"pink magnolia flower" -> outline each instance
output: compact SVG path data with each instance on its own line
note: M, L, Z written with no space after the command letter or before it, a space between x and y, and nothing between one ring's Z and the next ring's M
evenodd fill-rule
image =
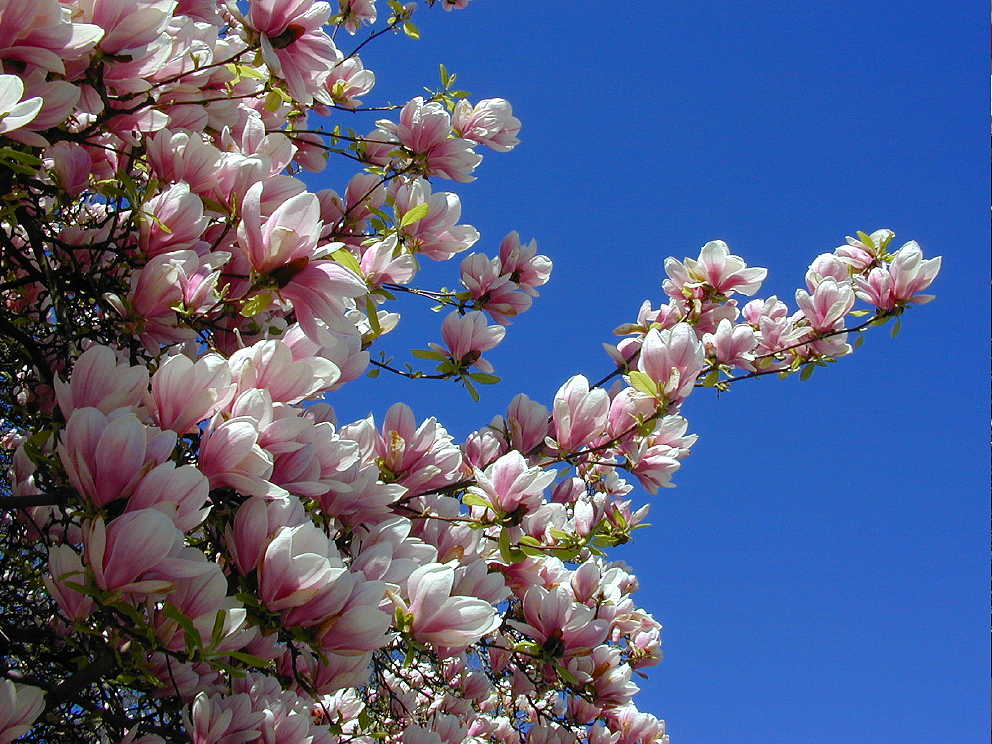
M812 293L818 284L826 278L832 278L839 283L849 282L850 278L849 266L834 254L830 253L825 253L817 256L810 265L805 278L808 290Z
M228 547L234 558L234 562L240 572L245 575L256 569L269 541L281 527L295 527L308 521L303 505L296 496L288 495L269 499L262 496L252 496L239 506L232 524L225 534Z
M411 494L419 493L432 487L441 487L458 479L462 461L461 451L452 443L452 438L443 426L432 417L418 424L411 408L404 403L396 403L388 409L382 425L381 433L375 432L370 419L366 423L372 437L370 443L377 458L381 458L381 468L385 471L383 480L396 482L408 488ZM342 437L358 434L359 438L364 438L351 426L342 430Z
M355 55L340 60L333 66L323 85L335 105L353 109L363 104L360 96L368 94L375 85L375 73L371 70L365 69L359 56ZM352 8L361 3L371 4L371 0L356 0L352 4Z
M505 439L497 417L489 426L470 434L461 447L464 457L464 463L472 467L484 468L493 462L509 450L509 446Z
M280 295L292 303L297 321L308 337L318 341L321 331L319 323L322 322L332 329L346 331L353 330L354 324L343 315L352 299L368 294L368 288L365 282L348 269L331 260L320 260L311 262L294 276L280 291Z
M491 373L493 369L492 365L481 357L482 353L493 348L503 340L506 330L503 326L489 326L482 312L474 311L461 315L456 311L452 311L442 323L441 333L447 349L432 344L432 348L451 357L457 365L467 367L477 367L481 372Z
M521 243L517 232L513 231L507 234L500 243L499 256L502 266L502 271L510 274L510 279L519 285L522 290L533 296L539 295L534 288L545 284L549 281L552 268L552 261L546 256L537 254L537 242L533 240L526 244Z
M691 393L696 379L705 366L705 350L692 327L686 323L679 323L671 329L660 330L652 328L645 336L637 363L637 368L657 383L660 391L670 400L681 401Z
M815 331L821 332L830 331L843 326L844 319L855 303L855 294L848 282L838 283L834 278L826 278L818 284L812 296L802 288L796 291L796 301L803 314Z
M308 192L300 193L284 201L262 224L261 203L264 184L260 181L249 188L242 202L242 220L238 229L239 243L254 270L265 275L298 259L309 259L313 257L322 227L319 204L316 196Z
M115 352L107 346L93 345L76 360L70 380L66 383L56 376L54 383L56 397L63 415L68 419L76 408L92 407L98 409L106 415L116 409L142 403L148 389L148 372L146 367L138 365L133 367L124 361L119 362Z
M104 30L104 34L99 43L100 50L115 55L132 54L159 38L172 16L172 12L176 4L174 0L85 0L80 0L79 4L81 20L91 22Z
M259 565L259 596L270 610L278 612L302 605L314 598L346 571L333 545L322 531L307 521L297 526L280 528L271 539Z
M186 305L186 299L202 298L204 291L209 292L216 280L210 278L227 259L227 254L212 254L202 257L192 250L182 250L156 255L141 270L131 274L131 289L128 295L128 307L118 301L114 304L124 317L129 317L146 348L158 349L160 344L191 340L197 334L190 328L179 325L176 316L177 310ZM193 311L198 308L185 308Z
M349 329L331 329L318 322L316 326L317 334L315 338L308 337L299 325L292 326L281 340L289 347L296 362L314 359L327 359L338 368L340 375L328 390L335 390L362 375L368 366L371 356L369 352L362 349L362 339L360 333L353 326Z
M50 574L43 577L46 587L59 606L65 618L71 622L79 621L88 617L94 605L93 598L68 586L65 582L86 585L86 573L79 555L71 547L64 545L52 546L49 550L48 569Z
M412 614L411 634L417 641L447 648L465 648L500 627L501 616L492 605L480 599L458 595L451 596L455 575L451 565L432 563L417 568L408 578L406 586L410 601L408 609L400 607Z
M417 271L417 261L412 255L403 252L398 247L397 237L392 235L383 240L375 242L364 250L361 260L361 268L366 281L370 287L379 287L384 283L405 284L410 282Z
M83 530L86 561L99 588L107 591L131 594L158 594L170 592L174 584L168 579L142 579L154 569L160 572L166 567L166 560L178 538L183 540L170 519L156 509L145 509L123 514L106 525L102 518L86 523Z
M753 371L753 361L754 357L752 353L758 342L753 328L747 324L734 324L728 319L722 319L715 332L704 334L702 341L707 351L717 363L730 365L746 370Z
M375 23L377 16L375 0L340 0L340 9L341 23L350 34L354 35L363 23L370 25Z
M576 602L570 591L563 587L548 590L541 586L535 585L527 589L521 604L524 621L508 620L509 624L545 647L546 651L557 657L569 657L587 652L605 640L609 627L606 621L595 618L595 610Z
M665 723L652 715L638 711L632 703L627 705L607 710L607 719L610 730L621 732L616 744L642 744L646 742L659 742L659 744L667 744L669 739L666 733Z
M743 259L730 253L727 244L722 241L709 241L702 247L698 259L686 258L683 263L669 257L665 262L665 269L669 277L664 283L664 289L670 296L680 296L683 290L707 285L720 294L726 295L735 292L751 296L756 292L767 275L767 270L762 268L747 268Z
M463 260L460 267L462 284L467 288L471 297L475 298L477 307L484 309L500 324L508 324L510 319L529 309L532 304L531 296L522 291L518 291L518 285L511 280L509 273L503 273L500 259L495 257L490 259L482 254L472 254Z
M323 651L323 657L327 661L318 660L308 648L302 647L295 656L288 649L278 660L278 672L288 678L305 680L317 694L326 695L351 687L361 687L368 683L372 654L368 653L355 656L345 656Z
M600 435L606 426L610 403L609 394L601 388L590 390L588 381L582 374L571 378L562 385L555 394L552 411L552 426L558 446L564 450L577 449Z
M388 643L391 617L378 606L382 603L386 584L380 581L366 581L361 573L349 572L341 575L333 584L327 585L321 593L302 606L289 610L284 616L284 623L288 625L316 626L315 639L322 651L350 656L361 655L384 646Z
M414 252L435 260L447 260L457 253L466 250L476 243L480 237L478 231L470 225L457 225L461 212L461 203L457 194L445 192L433 193L429 182L421 178L400 181L392 193L397 222L401 223L404 215L420 205L428 204L428 213L419 220L399 228L405 244Z
M45 157L50 158L60 187L73 197L77 196L87 189L89 183L89 179L92 168L92 161L87 151L79 144L61 141L45 149Z
M541 504L544 491L556 477L555 471L545 471L538 467L529 467L521 454L516 451L511 451L498 459L483 471L478 468L473 469L477 485L468 489L487 500L495 509L504 514L512 514L521 511L525 513L533 511Z
M198 467L208 477L213 488L231 487L247 495L265 495L273 492L274 486L266 480L272 474L273 458L258 445L258 421L250 416L236 416L225 421L218 413L210 422L204 432L201 441Z
M651 494L656 494L659 488L668 488L673 487L671 480L672 474L681 467L681 463L677 460L678 451L671 447L664 445L651 446L649 440L642 440L637 448L626 452L630 461L633 466L632 471L644 488Z
M118 409L108 416L94 408L82 408L74 411L68 421L57 448L59 456L70 482L87 503L99 508L118 499L127 498L149 469L162 462L171 454L176 442L176 433L169 431L160 431L147 427L128 409Z
M63 76L66 72L64 62L77 59L90 51L103 36L104 30L93 24L70 22L71 14L64 14L60 3L56 0L38 0L28 3L17 0L0 0L0 58L34 65Z
M199 526L210 512L210 507L206 505L210 488L208 479L197 469L191 465L176 466L175 462L167 461L156 466L146 473L134 488L128 500L126 512L148 509L156 509L169 517L181 532L187 533Z
M147 140L147 152L150 164L155 175L167 182L185 182L193 192L202 196L209 195L216 183L218 175L218 168L222 154L213 144L207 142L198 134L183 131L173 132L168 129L163 129Z
M496 151L507 152L520 142L517 136L521 127L520 121L512 115L512 108L509 102L500 98L480 100L473 108L465 99L458 102L454 110L453 125L455 130L460 136L491 148Z
M235 394L237 387L232 381L230 369L226 360L217 354L206 354L194 362L182 354L177 354L166 359L151 378L150 406L154 419L159 426L183 434L196 431L198 423L209 418L226 407Z
M76 107L81 95L80 86L64 80L48 80L48 71L34 66L23 76L24 94L26 98L39 97L43 102L40 112L29 122L24 125L24 129L18 131L10 137L28 144L47 147L47 142L40 135L32 135L28 130L35 132L59 126L66 120Z
M838 258L858 272L864 272L877 263L895 235L893 231L886 229L873 231L866 241L849 236L845 238L846 244L835 249L834 253Z
M228 360L240 393L254 388L267 390L274 402L296 403L317 393L331 389L341 377L341 371L338 366L328 359L317 356L305 356L301 353L299 358L294 358L293 349L284 340L265 340L235 352Z
M331 10L329 3L310 0L253 0L249 7L248 21L261 35L261 47L264 60L273 72L286 81L289 94L298 102L306 106L311 105L316 96L319 100L327 96L320 87L340 55L331 39L321 27L330 20Z
M615 394L610 403L607 431L611 438L625 437L629 438L638 435L638 426L644 422L657 411L657 402L653 398L630 387L625 387Z
M933 300L935 295L916 295L916 293L928 288L940 270L942 257L924 260L921 248L914 240L902 246L894 255L891 263L873 268L866 277L855 277L858 297L882 310L890 310L909 304L924 304Z
M216 694L208 696L206 692L199 692L193 701L188 714L184 712L186 728L191 738L192 744L223 744L252 741L260 737L265 714L262 710L253 710L251 697L247 694L225 695Z
M195 193L191 193L189 185L184 182L173 185L148 201L143 206L139 223L139 245L146 256L150 257L169 252L195 248L207 226L208 220L204 215L202 201Z
M381 119L376 125L386 133L390 134L413 155L414 163L419 166L419 172L428 177L437 176L461 182L469 182L473 180L472 172L483 158L472 150L475 143L467 139L451 136L451 117L439 102L426 102L419 95L407 103L400 112L400 122L396 123Z
M631 680L632 668L622 660L620 649L603 644L596 647L590 655L570 659L567 668L581 683L592 688L594 703L602 708L614 708L628 703L639 689Z
M2 679L0 683L0 744L8 744L28 732L32 725L44 710L44 691L37 687L16 683L8 679Z
M507 409L505 420L509 435L511 445L516 449L525 454L530 453L534 448L543 443L548 431L549 412L546 406L530 399L522 393L516 395L511 401Z

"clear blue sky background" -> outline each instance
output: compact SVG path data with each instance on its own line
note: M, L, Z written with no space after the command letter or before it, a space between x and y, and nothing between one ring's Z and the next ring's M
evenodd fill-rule
M665 661L643 682L639 705L667 719L673 740L682 744L984 742L988 739L988 133L987 8L976 2L775 2L618 3L477 1L463 13L417 12L423 40L383 39L363 55L381 83L365 102L402 102L437 80L437 62L444 62L474 98L505 96L523 121L522 145L509 155L488 154L473 185L435 184L463 195L464 217L484 234L477 248L492 253L508 229L536 239L556 264L552 282L491 357L505 381L476 404L451 384L378 379L357 383L331 399L343 421L382 411L394 400L408 400L419 416L437 415L458 438L488 421L520 390L547 403L562 381L578 371L596 377L610 368L599 344L647 298L658 299L663 258L694 255L705 241L721 237L750 262L771 269L764 291L791 299L809 261L856 230L889 227L945 260L935 303L907 313L898 339L877 330L856 355L814 375L810 382L758 380L719 397L697 390L683 410L701 441L676 477L678 487L652 498L651 527L621 554L641 576L640 602L664 623ZM393 347L402 352L436 337L439 320L410 298ZM331 170L311 180L315 188L343 186L345 170ZM453 285L457 262L422 279Z

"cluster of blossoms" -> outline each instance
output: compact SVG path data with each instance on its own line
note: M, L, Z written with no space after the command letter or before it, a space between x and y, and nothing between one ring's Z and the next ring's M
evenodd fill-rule
M442 90L407 102L363 137L333 124L338 109L360 114L375 77L356 54L339 51L332 28L354 34L374 23L415 36L411 7L393 2L382 20L373 0L341 0L339 8L310 0L253 0L242 7L212 0L0 0L0 244L0 391L9 479L2 492L0 744L16 739L77 741L317 744L382 741L401 744L532 743L644 744L667 741L664 723L635 707L633 674L660 661L660 624L633 599L638 579L605 551L628 540L648 511L632 502L635 482L654 494L670 480L695 443L680 407L697 386L724 388L745 377L809 371L852 351L847 338L920 302L940 267L912 242L890 254L891 231L863 234L813 261L793 314L775 296L738 306L736 295L754 296L766 275L713 241L694 259L666 261L665 306L645 305L609 350L615 369L597 383L573 376L546 405L518 394L505 412L458 444L440 423L397 402L382 416L341 425L325 400L373 366L410 377L458 380L468 389L498 381L483 354L502 342L509 321L528 309L551 273L551 261L510 232L492 257L473 252L460 262L460 290L413 288L422 258L445 262L479 242L454 193L434 191L434 179L469 181L481 161L480 146L502 153L517 145L520 123L502 98L470 103L442 68ZM398 369L370 352L400 320L396 297L446 306L439 342L412 352L433 370ZM341 191L310 191L298 174L327 168L351 163ZM442 0L445 10L464 7L468 0ZM849 314L869 316L848 328Z

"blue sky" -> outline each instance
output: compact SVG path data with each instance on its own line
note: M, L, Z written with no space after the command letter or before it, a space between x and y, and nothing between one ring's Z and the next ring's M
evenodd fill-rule
M682 744L956 742L986 742L988 733L988 96L986 9L973 2L805 3L770 2L604 3L477 0L463 13L417 12L423 40L383 39L362 55L381 83L365 103L402 102L437 80L437 63L444 62L474 98L505 96L524 123L521 145L510 154L487 153L473 185L434 184L463 196L463 217L484 235L475 249L493 253L504 233L515 228L555 260L555 273L531 312L518 320L491 358L504 381L475 404L452 384L380 379L353 384L331 400L346 421L406 399L419 416L436 415L458 437L488 422L518 391L547 402L564 379L578 372L597 377L611 368L599 345L647 299L660 300L661 263L667 255L694 256L705 241L721 237L752 264L771 269L763 291L791 300L809 261L858 229L893 228L899 242L916 238L928 256L945 256L935 303L908 312L898 339L879 329L857 353L804 382L762 379L719 396L697 390L683 409L700 441L676 477L677 488L652 497L651 527L621 553L641 578L640 602L665 624L665 660L642 684L639 706L667 719L673 740ZM437 338L439 319L409 297L392 347L399 353ZM456 283L457 261L417 277L422 286ZM310 181L315 188L342 187L348 173L333 168ZM360 131L371 125L341 117Z

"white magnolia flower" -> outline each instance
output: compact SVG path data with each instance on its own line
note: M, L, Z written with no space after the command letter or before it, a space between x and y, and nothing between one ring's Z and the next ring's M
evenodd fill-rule
M0 134L4 134L19 128L32 121L38 114L43 104L42 97L34 97L21 101L24 90L23 81L17 75L0 74Z

